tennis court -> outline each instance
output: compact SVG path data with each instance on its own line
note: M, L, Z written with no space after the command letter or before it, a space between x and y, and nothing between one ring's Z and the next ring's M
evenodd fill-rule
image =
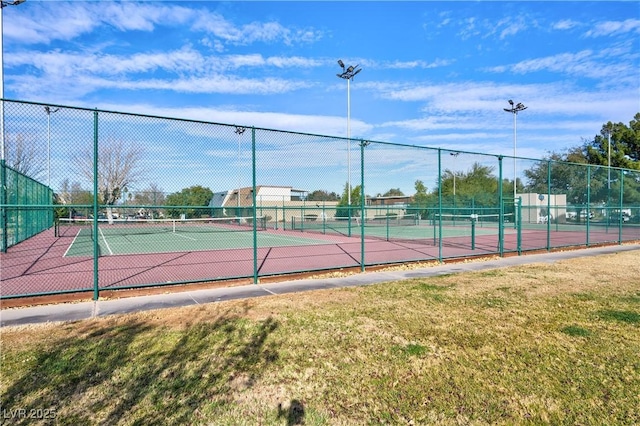
M97 224L97 234L92 220L59 219L57 230L58 236L72 238L64 257L93 256L94 240L97 241L100 256L113 255L163 253L239 249L252 247L254 243L254 229L252 217L231 217L227 218L184 219L151 219L112 220L100 219ZM259 218L256 223L256 237L258 247L278 247L325 244L327 240L316 239L273 232L267 232L266 220Z
M498 215L443 215L430 219L422 219L418 214L406 214L398 217L381 216L362 219L358 217L350 218L321 218L298 216L293 216L291 222L291 229L295 231L350 236L361 236L364 227L364 238L381 239L389 241L407 240L417 242L422 241L436 246L439 238L444 239L469 236L477 237L497 235L499 231ZM508 227L508 223L504 227L504 234L516 233L516 228L512 225ZM507 223L512 219L512 214L503 215Z
M266 277L298 273L303 274L408 262L439 261L603 244L617 244L640 239L640 177L635 170L522 158L514 159L495 154L456 151L384 141L362 141L351 171L347 160L357 144L342 137L306 134L266 128L244 127L228 124L73 107L58 106L54 131L56 147L47 179L27 174L1 163L0 261L2 268L0 299L91 290L97 299L101 290L246 279L256 283ZM51 106L34 102L5 101L5 134L42 136L42 108ZM524 176L509 175L511 161L518 162L517 170L541 176L514 191L514 184ZM117 158L136 159L126 180ZM46 144L34 143L43 159ZM391 188L406 195L383 195ZM119 219L110 222L98 219L108 215ZM345 176L352 178L350 187L343 185ZM166 142L166 150L157 151L160 142Z

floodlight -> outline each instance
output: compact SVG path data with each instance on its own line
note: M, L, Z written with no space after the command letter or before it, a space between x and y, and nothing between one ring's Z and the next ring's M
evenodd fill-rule
M335 75L340 78L347 80L347 131L348 147L347 151L348 159L347 161L348 165L348 174L347 187L348 185L347 196L348 200L347 201L349 208L351 205L351 169L350 150L351 152L350 143L351 136L350 125L350 80L353 80L354 76L359 73L363 69L358 69L358 65L354 66L350 65L345 71L345 66L342 60L338 60L338 64L342 67L343 72Z
M514 100L508 100L508 102L511 106L511 108L503 108L505 112L513 113L514 118L513 147L514 145L513 152L514 162L513 167L514 171L513 190L514 204L517 193L516 192L516 187L517 179L516 175L517 171L516 165L517 143L517 114L527 108L524 104L518 103L514 106Z

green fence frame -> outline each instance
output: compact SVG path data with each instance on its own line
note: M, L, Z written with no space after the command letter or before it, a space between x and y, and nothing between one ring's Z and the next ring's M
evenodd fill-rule
M431 193L427 205L409 204L404 207L404 214L416 214L423 223L432 223L433 229L424 242L437 250L436 260L442 262L453 257L480 255L479 241L482 224L475 219L482 213L499 215L495 226L496 238L491 247L483 246L483 255L490 253L502 256L510 252L519 254L532 250L553 250L566 246L558 237L566 229L584 231L584 238L571 246L589 246L597 244L621 244L630 239L623 231L639 224L628 224L621 219L617 223L611 220L613 213L629 210L640 216L640 198L637 194L640 183L640 171L614 168L618 176L615 189L608 192L605 205L601 196L595 195L592 186L603 184L593 172L597 166L556 162L550 160L524 159L546 165L548 182L545 189L547 219L545 223L531 223L531 213L536 207L524 204L521 195L514 199L509 190L509 177L504 176L504 160L512 157L482 153L465 152L391 142L341 138L245 126L250 130L251 167L245 175L251 178L251 195L249 204L238 206L238 212L250 213L253 225L252 270L250 274L224 277L220 279L250 278L256 284L267 274L260 273L258 257L258 220L267 209L275 217L270 229L286 231L296 230L296 224L287 220L297 214L323 214L322 226L317 232L331 232L325 225L327 206L303 205L299 206L277 205L266 207L258 202L257 194L261 177L261 143L276 138L298 138L310 141L358 142L359 147L360 193L359 206L347 206L347 236L360 239L360 256L355 265L363 272L367 267L382 264L368 262L366 218L380 215L381 210L386 216L386 234L380 237L389 241L394 239L389 218L397 208L368 205L367 190L374 180L366 175L372 168L369 161L384 150L403 152L405 156L424 156L429 157L438 190ZM0 206L1 252L6 253L13 247L54 226L56 204L54 189L12 168L2 159L0 166ZM181 124L190 124L223 133L238 127L234 124L207 122L56 105L56 107L82 113L84 132L92 134L93 170L92 203L71 205L93 215L91 225L94 235L99 235L99 213L107 207L99 197L99 162L100 148L114 115L125 120L164 121ZM495 187L482 194L484 198L479 202L476 197L461 201L457 198L454 183L453 198L445 187L448 159L462 153L494 168L491 177L495 179ZM564 206L552 204L552 197L561 191L551 185L554 167L565 167L585 176L584 185L579 188L586 197L581 204L572 204L587 212L585 220L574 224L556 216L552 221L550 211L567 210L569 200ZM31 109L48 105L34 102L3 100L7 130L22 124L19 117ZM448 227L468 225L469 248L462 254L453 254L446 234ZM93 240L92 254L93 281L91 286L76 291L91 291L95 300L105 288L100 281L100 248L97 238ZM533 247L528 239L528 231L534 228L546 231L545 241ZM151 205L133 203L130 208L159 208L194 209L186 205ZM36 293L26 291L22 294L0 295L0 299L63 293L59 291ZM445 224L443 218L447 214L461 214L465 223ZM203 205L198 211L212 215L224 213ZM133 286L120 286L115 289L163 285L156 281ZM505 245L507 234L513 234L515 242ZM359 215L360 226L352 226L352 218ZM180 284L206 281L187 278ZM304 270L288 270L281 273L308 272ZM513 224L504 223L508 214L513 220ZM591 218L593 211L599 212L600 217ZM528 208L529 222L523 217ZM208 281L219 279L211 277Z

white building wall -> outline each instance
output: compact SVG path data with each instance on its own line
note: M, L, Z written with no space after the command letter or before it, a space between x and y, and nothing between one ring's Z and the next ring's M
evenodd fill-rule
M280 187L260 186L257 195L257 200L266 201L281 201L285 200L287 201L291 200L291 187Z

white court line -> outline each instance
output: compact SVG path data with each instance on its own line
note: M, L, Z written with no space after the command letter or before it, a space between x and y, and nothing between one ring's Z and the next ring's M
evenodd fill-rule
M174 235L187 239L194 241L198 241L197 239L182 235L178 233L174 232L173 233Z
M98 228L104 242L109 252L109 255L113 255L113 253L102 231L100 228Z
M63 257L66 257L70 249L73 245L77 239L79 235L82 230L83 229L79 229L71 244L69 246L63 255Z

